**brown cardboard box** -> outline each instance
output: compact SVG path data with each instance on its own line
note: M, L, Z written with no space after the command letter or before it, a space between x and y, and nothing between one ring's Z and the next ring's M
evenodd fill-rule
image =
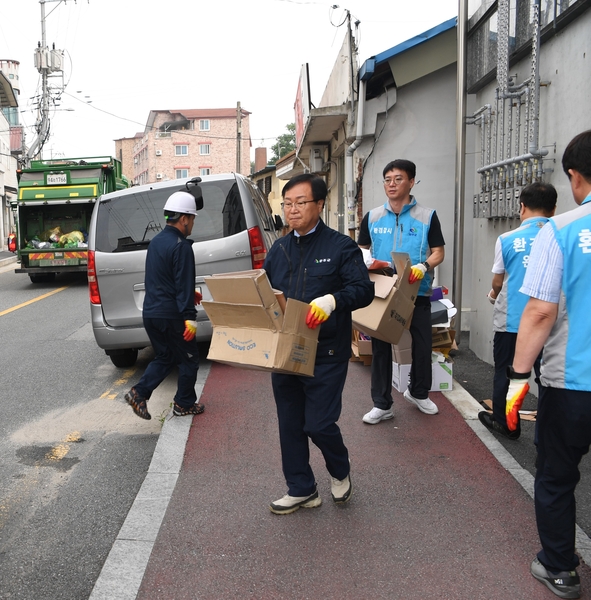
M410 364L412 361L412 338L409 330L404 330L402 335L398 343L392 345L393 362L400 364Z
M414 308L414 302L421 281L409 285L408 281L411 265L408 253L393 253L392 257L397 273L392 277L370 273L370 279L375 283L375 298L369 306L353 311L353 327L368 335L393 344L398 343L404 330L410 328L410 322Z
M441 346L451 346L452 340L449 329L440 327L432 327L432 347L435 348Z
M240 367L260 369L268 371L313 376L319 328L309 329L305 322L309 308L308 304L288 298L284 315L263 269L212 276L204 278L214 301L203 301L203 306L213 326L213 330L208 359Z
M368 355L372 355L372 348L371 339L364 339L368 337L368 336L354 329L353 334L354 343L358 346L358 354L361 356Z

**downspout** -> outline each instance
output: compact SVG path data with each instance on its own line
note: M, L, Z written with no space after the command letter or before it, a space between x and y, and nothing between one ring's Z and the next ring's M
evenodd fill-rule
M468 19L468 0L459 0L458 9L457 32L457 93L456 130L456 160L454 236L452 301L457 308L456 321L457 341L461 336L463 265L464 210L465 180L466 110L466 30Z
M361 143L363 139L363 128L366 82L360 80L357 107L356 137L353 143L346 149L345 172L345 176L347 203L348 229L353 231L356 226L355 182L354 165L354 153Z

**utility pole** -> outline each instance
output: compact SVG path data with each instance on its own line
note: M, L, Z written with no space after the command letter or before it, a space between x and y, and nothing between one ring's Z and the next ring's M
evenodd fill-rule
M45 22L46 18L45 11L45 3L50 2L56 2L60 3L64 0L39 0L41 7L41 26L42 38L35 51L35 66L41 75L42 87L41 97L39 102L37 119L35 127L37 136L26 153L25 160L27 164L34 157L41 153L43 146L49 137L50 127L49 111L50 109L50 98L49 77L51 73L62 72L63 52L58 50L53 47L51 51L47 48Z
M241 116L242 118L241 109L241 104L239 101L237 104L237 138L236 161L236 173L241 173L241 149L242 135L242 131Z

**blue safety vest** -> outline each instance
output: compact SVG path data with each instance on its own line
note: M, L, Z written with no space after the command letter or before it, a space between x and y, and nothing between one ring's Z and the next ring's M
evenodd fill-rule
M563 256L563 266L562 283L557 319L544 347L542 370L542 383L550 387L591 392L591 370L589 362L589 345L591 338L591 320L589 314L589 275L591 271L591 193L580 206L569 212L553 217L550 221L555 233L555 237Z
M541 228L548 222L548 218L539 216L527 219L516 229L503 234L499 237L501 244L505 275L502 288L495 302L493 316L493 331L517 333L522 314L529 297L519 291L522 286L529 258L532 243Z
M427 261L430 250L428 242L428 235L432 217L434 210L420 205L412 195L411 202L403 207L401 213L396 216L388 202L371 210L368 217L368 226L372 244L372 256L376 259L392 263L391 251L408 253L412 264ZM432 274L427 272L420 284L418 295L427 296L431 295Z

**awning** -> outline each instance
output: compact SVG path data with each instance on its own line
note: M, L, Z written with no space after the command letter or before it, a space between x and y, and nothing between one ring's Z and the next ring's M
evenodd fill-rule
M15 94L11 84L4 74L0 71L0 106L4 108L9 107L18 107L18 102Z

